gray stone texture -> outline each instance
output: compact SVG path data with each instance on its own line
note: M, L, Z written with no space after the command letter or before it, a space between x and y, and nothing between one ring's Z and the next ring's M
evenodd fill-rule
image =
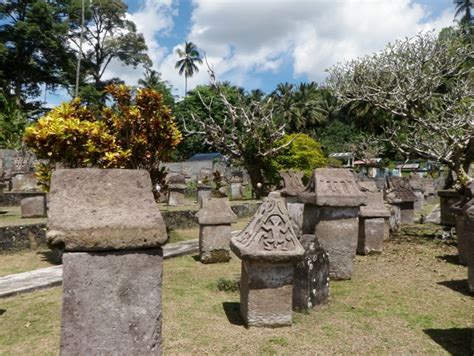
M356 252L358 237L358 224L359 206L367 204L367 197L361 190L352 171L345 169L316 169L313 173L312 179L304 192L298 194L298 201L304 203L303 222L303 234L314 234L323 248L329 255L331 279L350 279L352 274L353 262Z
M211 198L211 186L207 185L198 185L197 190L197 198L199 206L202 207L203 201L204 200Z
M470 292L474 294L474 205L472 205L465 211L465 219L464 232L467 237L467 242L466 246L468 251L467 253L468 261L468 284ZM474 203L474 199L471 199L471 203Z
M280 191L283 197L296 197L298 193L304 192L305 187L302 181L304 174L303 172L299 172L291 170L286 171L280 171L278 172L281 178L283 187Z
M239 200L243 199L243 186L242 182L238 181L231 181L230 186L230 198L233 200Z
M242 319L247 327L270 327L289 326L292 322L292 295L293 265L289 263L284 263L260 262L248 260L242 260L242 267L240 289L240 308Z
M359 217L359 232L357 249L357 253L364 255L371 253L381 253L383 250L383 246L384 236L386 224L384 218L369 218Z
M291 197L287 196L285 199L288 212L293 229L297 237L299 238L302 236L303 222L304 204L298 202L296 197Z
M28 218L45 217L47 214L46 205L46 201L45 196L37 196L25 198L21 200L21 212L22 218Z
M246 326L266 326L273 327L291 325L292 319L292 285L294 264L303 258L304 250L293 231L284 200L275 192L265 199L248 225L238 234L231 239L231 249L242 261L241 284L241 314Z
M71 253L65 253L63 257L63 298L61 340L61 355L161 355L162 310L161 305L162 259L162 248L144 250Z
M198 219L200 226L199 243L200 259L202 263L213 263L226 262L230 260L230 250L231 224L237 220L237 216L233 213L227 198L210 198L203 201L203 206L196 215Z
M389 231L392 232L398 233L400 231L401 225L401 212L400 207L396 204L386 204L390 209L391 214L389 218Z
M184 195L186 187L186 183L185 176L180 174L173 174L168 179L168 205L173 206L185 205L185 195Z
M452 227L456 225L456 216L455 212L452 208L461 201L462 197L458 192L454 190L449 189L447 190L439 190L438 195L440 198L441 219L440 224L446 226L450 226Z
M29 173L19 173L12 177L11 182L11 191L14 192L23 192L38 191L39 189L36 178L35 173L31 172Z
M405 177L387 177L387 188L385 194L385 198L388 203L392 205L397 205L400 209L400 224L414 224L414 205L417 198L413 190L410 185L409 179Z
M305 249L304 259L296 264L293 277L293 292L292 307L294 311L303 311L311 309L316 306L327 302L329 297L329 259L327 253L321 246L319 242L314 235L303 235L299 241Z
M50 245L65 244L65 251L89 251L122 249L151 248L160 246L167 242L168 238L163 220L157 205L154 200L149 173L143 170L103 169L82 168L80 169L58 169L53 173L49 198L48 231L48 241Z
M306 226L314 227L312 231L303 229L304 234L313 232L323 248L329 254L330 268L330 278L334 280L345 280L351 278L353 269L353 259L355 258L358 241L358 219L359 207L320 207L312 205L305 205L304 218Z
M420 176L416 174L414 174L409 177L409 183L416 197L416 199L414 203L414 210L416 211L420 211L423 207L425 202L424 195L424 190L422 180Z

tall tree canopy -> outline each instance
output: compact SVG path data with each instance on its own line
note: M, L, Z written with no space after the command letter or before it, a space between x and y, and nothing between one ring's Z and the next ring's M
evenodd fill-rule
M343 104L358 103L366 103L390 115L391 119L384 128L386 138L390 144L406 156L435 160L447 166L457 173L459 185L464 186L469 180L465 168L471 159L469 151L474 135L472 116L474 108L473 68L471 64L474 53L472 46L460 36L438 36L433 32L419 34L413 38L398 41L389 45L383 52L334 66L329 71L330 75L326 85Z
M176 49L176 53L180 59L176 62L175 67L179 72L182 76L184 72L185 80L185 97L187 93L187 81L188 77L193 77L194 73L200 71L196 63L202 64L201 56L195 44L191 42L185 42L184 50L180 48Z
M45 85L51 88L67 84L65 75L72 67L74 59L68 45L69 17L68 15L73 7L71 1L67 0L5 0L0 3L0 40L2 44L0 48L0 72L2 89L5 96L13 94L15 103L19 108L24 107L27 102L40 94L41 85Z
M126 17L127 5L121 0L95 0L91 1L85 0L87 3L85 17L84 42L82 54L81 75L82 88L80 96L94 96L94 91L101 92L109 82L103 80L103 76L111 61L116 60L125 65L136 67L141 64L151 67L151 61L147 53L147 48L143 35L137 32L135 24ZM75 16L70 35L70 39L79 51L81 30L79 16ZM73 77L69 82L74 83ZM70 73L75 76L75 71Z

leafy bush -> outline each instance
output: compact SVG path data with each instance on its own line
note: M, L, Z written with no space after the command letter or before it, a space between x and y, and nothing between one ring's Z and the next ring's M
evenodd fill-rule
M235 292L239 291L239 281L234 279L229 279L222 277L218 279L217 284L217 288L219 291L230 292Z
M111 107L105 107L98 113L83 105L78 99L62 104L43 117L35 124L27 128L24 137L24 142L35 154L37 158L49 160L49 170L59 163L62 167L72 168L87 167L144 169L149 171L154 185L164 179L163 172L159 168L160 162L167 159L172 151L181 140L181 133L177 128L170 110L164 104L161 94L147 88L138 90L136 96L132 94L131 88L123 85L111 85L105 89L111 95L115 105ZM46 166L43 166L39 173L39 180L47 179ZM43 185L47 186L47 182L42 181Z
M297 134L286 135L275 144L280 145L293 141L288 146L281 150L273 160L273 165L276 170L286 170L291 169L304 172L306 180L310 177L313 170L319 168L327 166L327 160L323 154L320 143L307 135L300 133L295 133Z

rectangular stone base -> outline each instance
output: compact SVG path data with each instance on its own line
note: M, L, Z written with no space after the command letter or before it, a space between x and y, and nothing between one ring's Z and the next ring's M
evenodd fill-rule
M405 202L399 204L400 210L400 218L401 216L400 222L402 225L407 224L413 224L414 222L414 211L415 213L414 206L414 202Z
M162 271L162 248L142 250L101 252L73 252L63 254L63 296L60 355L161 355L161 328L162 318L161 295Z
M231 224L226 225L200 225L199 243L200 259L201 263L211 263L228 262L230 259L230 248L231 228Z
M383 248L384 235L385 229L385 218L369 218L359 217L359 233L358 240L357 253L363 255L371 253L378 253L382 252Z
M170 190L168 193L168 205L173 206L185 205L185 201L184 190Z
M293 264L278 264L262 263L243 260L242 265L240 295L240 309L241 315L246 326L269 327L289 326L292 322L292 292Z

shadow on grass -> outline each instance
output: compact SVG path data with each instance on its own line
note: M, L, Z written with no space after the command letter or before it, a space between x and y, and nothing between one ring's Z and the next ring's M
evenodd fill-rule
M456 265L461 265L459 262L459 255L455 254L456 255L444 255L435 257L437 258L437 259L445 261L445 262L450 263Z
M425 329L424 332L429 336L437 343L441 346L449 353L452 355L471 355L471 351L472 331L470 328L453 328L449 329Z
M4 314L6 311L6 309L0 309L0 316Z
M240 314L240 303L236 302L224 302L223 305L224 310L227 317L230 323L234 325L243 326L244 324Z
M198 254L199 255L194 255L191 257L195 260L193 261L200 262L200 255Z
M460 280L453 280L438 282L438 284L449 288L466 296L470 296L471 295L469 291L467 279L464 279Z
M47 250L49 251L41 251L37 253L40 255L42 255L42 260L45 261L46 261L54 265L58 265L62 264L62 260L57 251Z

